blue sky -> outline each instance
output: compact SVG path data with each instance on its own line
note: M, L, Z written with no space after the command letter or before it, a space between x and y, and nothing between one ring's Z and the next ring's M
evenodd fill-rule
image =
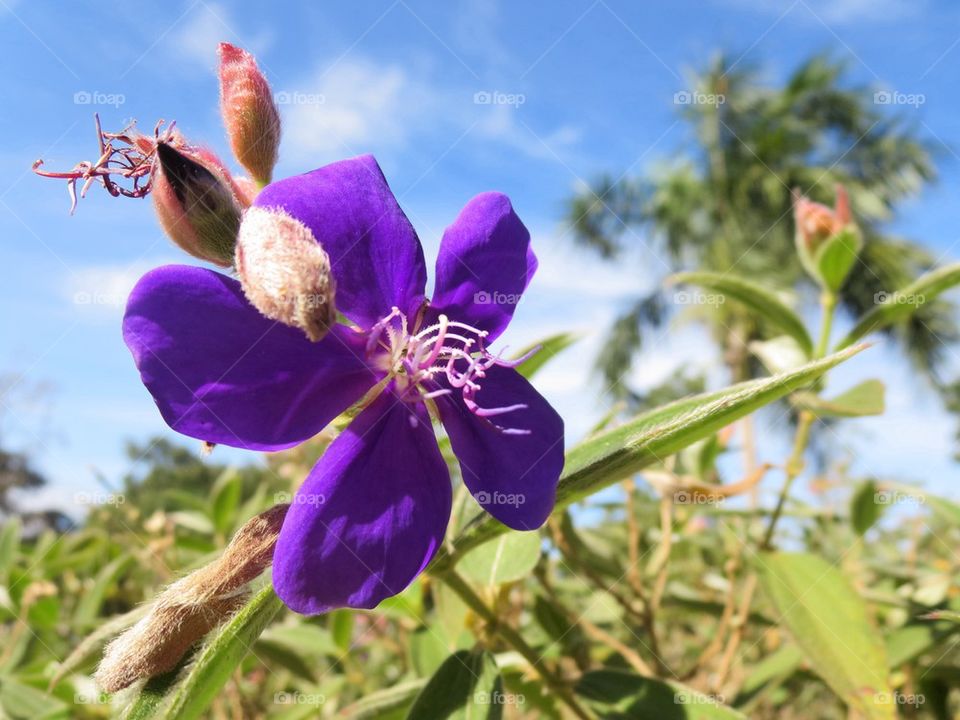
M759 64L774 82L811 52L825 50L849 61L851 82L922 97L923 103L899 108L937 148L941 182L905 207L891 227L927 243L945 262L960 255L955 197L960 186L960 100L955 83L960 55L960 5L930 0L801 0L759 3L740 0L658 3L594 0L512 3L497 1L303 3L277 14L273 3L187 2L73 4L0 0L0 68L3 72L0 161L0 266L5 270L0 288L0 371L23 374L17 393L5 399L0 429L4 442L31 450L53 485L39 500L73 510L73 493L95 488L97 473L114 480L130 466L121 453L123 441L169 433L140 382L118 330L125 294L142 272L161 263L185 261L159 231L147 201L113 200L95 188L71 218L63 186L33 177L28 168L40 156L50 168L66 168L95 153L92 112L97 110L109 130L136 116L145 131L159 118L174 119L185 134L229 157L216 106L215 45L225 39L253 50L281 98L285 132L278 175L292 174L359 153L374 152L432 257L442 230L472 195L491 188L507 192L533 234L542 267L507 339L517 346L563 328L585 332L580 348L544 371L539 385L565 415L572 438L583 432L603 407L601 388L586 375L603 329L630 297L652 285L665 269L655 254L640 248L627 263L608 267L574 247L559 222L565 197L599 172L642 172L688 146L690 139L676 119L675 93L686 90L685 73L723 49L740 63ZM870 372L888 381L890 410L885 417L853 422L837 438L858 469L924 482L947 492L958 471L949 457L953 425L932 396L881 346L833 376L837 389ZM717 359L694 329L670 331L637 365L632 379L639 385L656 383L679 360L714 368ZM32 387L49 386L44 402L31 401ZM767 460L782 457L779 441L771 437ZM246 456L218 449L225 459Z

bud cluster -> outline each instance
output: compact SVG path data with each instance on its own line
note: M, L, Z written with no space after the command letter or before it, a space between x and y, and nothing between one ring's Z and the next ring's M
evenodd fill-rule
M143 197L150 193L160 225L175 244L190 255L223 268L236 267L244 291L250 301L263 315L300 329L313 341L321 340L336 321L333 280L329 258L307 227L286 214L250 208L256 195L270 180L277 160L281 129L280 115L268 81L249 52L228 43L219 44L220 107L231 150L251 177L235 176L212 151L187 141L172 123L161 132L163 122L158 123L152 137L136 132L134 122L118 133L103 132L96 117L100 156L96 162L83 161L67 172L54 172L41 169L41 159L34 164L34 171L43 176L67 180L72 201L71 213L77 204L77 183L81 181L80 198L95 181L115 196Z

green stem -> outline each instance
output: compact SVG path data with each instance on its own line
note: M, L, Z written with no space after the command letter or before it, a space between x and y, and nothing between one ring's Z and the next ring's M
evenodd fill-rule
M777 503L770 519L760 549L770 549L776 525L780 517L793 482L803 469L803 455L809 440L810 432L815 416L811 411L803 410L800 415L792 452L786 464L786 479L778 497Z
M580 720L593 720L594 716L581 706L563 680L552 672L545 662L541 654L528 644L524 638L512 627L500 621L496 614L474 590L464 578L452 569L439 576L469 607L487 623L491 630L497 634L509 645L523 656L531 665L544 681L571 710Z
M828 348L837 301L836 294L826 289L821 296L822 318L821 330L818 342L815 351L814 359L818 359L825 356Z
M781 515L792 484L803 468L803 456L809 441L811 428L816 418L810 410L804 410L800 414L792 452L786 463L786 478L768 525L760 549L767 549L771 547L775 529ZM837 301L836 293L824 289L821 297L822 319L820 334L814 354L814 359L819 359L825 356L829 343Z

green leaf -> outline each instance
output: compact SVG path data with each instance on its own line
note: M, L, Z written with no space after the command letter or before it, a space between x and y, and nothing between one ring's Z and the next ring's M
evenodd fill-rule
M458 651L446 659L417 697L407 716L408 720L444 720L450 718L462 720L497 720L502 717L504 704L509 698L503 692L502 680L492 654L485 651Z
M882 381L875 379L869 379L858 384L832 399L823 398L811 393L799 393L794 396L793 401L796 406L811 410L820 417L855 417L881 415L885 410L885 387Z
M510 532L467 553L458 566L462 575L468 579L481 584L492 586L521 579L527 576L537 564L541 550L541 540L538 532Z
M603 715L608 718L608 711L615 711L612 717L635 718L655 718L659 720L744 720L745 716L732 708L725 706L718 698L700 693L679 683L661 681L622 670L603 669L587 672L581 677L575 689L576 694L587 699L607 711Z
M817 268L819 278L827 289L833 292L839 291L854 265L862 248L863 242L860 234L855 226L848 226L825 241L818 249L813 261Z
M788 630L815 672L850 706L868 718L887 719L895 717L892 687L888 684L886 649L881 636L870 624L865 604L838 568L817 556L805 553L765 552L756 557L760 582L782 625Z
M406 711L428 682L424 678L400 683L394 686L373 692L347 707L338 714L347 720L392 720L406 717Z
M214 632L198 653L185 678L175 686L168 708L163 716L167 720L191 720L202 716L256 640L282 607L282 603L274 592L271 585L267 585L254 596L236 615Z
M6 578L8 571L15 561L19 549L22 529L22 522L18 516L15 515L4 519L4 523L2 528L0 528L0 580Z
M720 391L693 396L640 415L621 425L591 437L569 451L558 488L555 512L651 465L766 405L810 383L838 364L850 358L866 346L857 346L805 365L788 373L738 384ZM452 553L444 546L430 565L434 572L441 571L471 549L507 531L507 527L484 514L465 526L454 542Z
M900 320L905 319L924 305L933 301L938 295L960 283L960 263L954 263L925 274L904 288L891 294L881 293L876 298L878 305L861 317L854 327L834 350L839 350L849 346L871 333L885 328Z
M922 495L918 495L916 490L911 488L905 488L905 497L922 497L922 502L931 508L934 514L949 524L960 527L960 505L948 499L926 493Z
M91 662L101 654L102 649L106 642L115 637L145 616L151 608L151 604L142 604L124 614L115 616L104 620L58 665L56 672L50 682L51 687L55 686L62 678L77 671L84 665Z
M333 639L339 649L344 652L348 651L351 645L355 617L353 612L348 609L340 609L330 614L328 626L332 634Z
M0 681L0 712L6 712L12 718L27 720L66 720L69 716L69 708L64 702L38 689L5 676Z
M176 669L161 675L157 676L149 680L128 707L123 716L123 720L153 720L160 717L160 713L168 698L168 694L174 686L181 668L187 662L185 657Z
M539 347L538 351L530 358L520 365L517 369L525 378L530 379L549 361L578 340L580 336L575 333L558 333L522 349L515 357L521 357L534 349Z
M123 554L105 565L98 573L92 587L83 591L80 596L74 615L74 621L77 626L85 629L96 622L105 597L110 589L134 561L134 557L129 554Z
M777 686L791 676L801 667L803 660L803 654L795 644L784 644L774 652L768 655L752 666L745 677L734 704L740 707L745 703L753 700L773 686Z
M212 492L211 507L211 517L215 530L222 535L227 534L234 524L242 493L242 483L241 478L235 470L229 469L224 471L214 484Z
M408 641L411 664L419 677L429 677L438 669L451 652L444 637L440 631L432 627L427 627L419 629L412 633Z
M803 365L808 359L795 339L789 336L779 336L766 341L753 341L749 343L749 350L759 358L764 367L772 374L778 374L792 370Z
M305 657L312 659L318 659L323 656L328 655L339 658L342 652L335 642L329 630L311 623L299 623L295 625L276 624L266 629L260 636L260 641L268 642L285 647Z
M874 481L869 480L864 482L858 487L851 500L850 511L850 518L854 531L861 536L878 521L887 504L877 502L878 487Z
M722 294L743 304L796 341L807 357L813 353L813 342L802 320L796 312L785 304L775 292L750 280L730 274L703 272L686 272L673 275L669 281L673 283L684 283L698 285Z

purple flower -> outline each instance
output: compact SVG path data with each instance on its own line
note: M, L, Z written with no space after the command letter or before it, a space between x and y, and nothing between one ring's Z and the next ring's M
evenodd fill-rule
M364 156L273 183L261 192L253 206L281 210L307 226L330 257L338 310L355 326L337 325L319 342L310 342L301 331L267 319L250 305L236 280L210 270L183 266L164 266L145 275L131 294L124 321L124 338L166 422L176 431L205 441L258 450L282 450L309 439L350 406L364 398L363 409L314 466L292 502L275 550L273 582L279 596L295 611L311 614L342 606L369 608L404 589L427 565L442 542L451 509L450 474L436 442L428 407L434 407L448 435L468 489L494 517L515 530L539 528L551 511L564 456L562 419L513 366L486 348L508 326L516 303L537 268L527 232L505 195L487 192L472 199L443 235L436 267L436 287L432 300L425 299L426 270L420 242L372 156Z

